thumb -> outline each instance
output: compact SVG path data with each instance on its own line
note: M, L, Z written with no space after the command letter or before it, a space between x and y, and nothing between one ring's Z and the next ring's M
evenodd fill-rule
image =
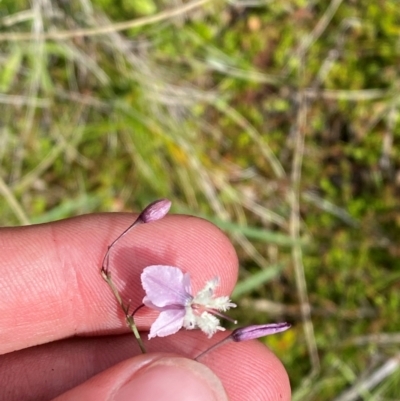
M126 360L104 371L58 397L53 401L89 401L93 400L100 401L168 401L172 400L179 401L229 401L221 382L215 374L206 366L193 360L169 354L146 354Z

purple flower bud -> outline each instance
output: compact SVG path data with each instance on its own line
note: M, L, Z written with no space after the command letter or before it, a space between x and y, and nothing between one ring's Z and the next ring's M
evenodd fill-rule
M144 223L152 222L160 219L164 217L168 212L171 206L171 201L167 199L162 199L153 202L146 207L140 214L138 220L140 220Z
M276 323L260 325L255 325L239 328L233 331L230 336L235 342L246 341L277 333L282 332L290 328L292 326L288 323L284 322L285 323Z

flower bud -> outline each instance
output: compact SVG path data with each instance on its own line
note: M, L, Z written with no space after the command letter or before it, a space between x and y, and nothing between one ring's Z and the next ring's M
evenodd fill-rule
M162 199L153 202L146 207L139 215L138 220L140 220L144 223L152 222L160 219L164 217L168 212L171 206L171 201L167 199Z
M254 339L273 334L285 331L291 327L290 323L283 322L285 323L276 323L260 325L256 325L248 326L236 329L231 334L231 338L236 342L245 341Z

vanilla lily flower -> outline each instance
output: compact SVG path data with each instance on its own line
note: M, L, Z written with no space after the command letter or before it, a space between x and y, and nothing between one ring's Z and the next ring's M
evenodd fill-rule
M190 277L189 273L183 273L178 267L159 265L145 267L141 275L141 281L146 294L143 300L143 304L148 307L162 312L152 325L149 335L149 339L157 336L162 337L174 334L182 328L191 329L199 328L210 337L218 330L225 330L220 324L218 317L221 317L232 320L220 313L237 306L231 302L228 296L214 297L214 292L219 283L219 279L216 278L206 283L205 287L194 296L192 295Z

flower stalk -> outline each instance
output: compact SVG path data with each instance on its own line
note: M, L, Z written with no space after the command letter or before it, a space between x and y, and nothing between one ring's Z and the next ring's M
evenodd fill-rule
M129 314L129 306L124 304L122 298L111 277L111 273L109 269L109 256L112 249L121 238L134 228L141 224L149 223L163 218L169 211L171 203L168 199L161 199L150 204L141 212L136 220L125 230L109 245L101 266L101 275L108 285L121 308L125 316L126 321L133 333L143 354L147 352L134 320L133 314Z

